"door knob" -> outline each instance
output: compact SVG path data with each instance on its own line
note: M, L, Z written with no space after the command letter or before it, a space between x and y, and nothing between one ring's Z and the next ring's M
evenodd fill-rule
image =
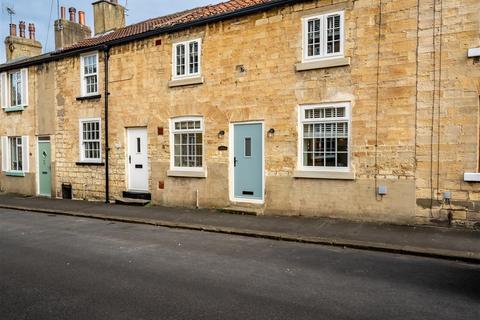
M234 158L234 167L236 167L238 162L237 158L235 156Z

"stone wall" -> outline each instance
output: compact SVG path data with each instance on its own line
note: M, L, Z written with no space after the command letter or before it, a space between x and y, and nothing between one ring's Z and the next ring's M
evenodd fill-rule
M154 203L175 206L195 206L197 189L200 207L225 207L233 204L229 201L229 151L218 151L218 145L228 146L230 123L263 119L266 129L275 128L275 137L265 138L266 202L260 208L263 212L289 215L330 216L364 220L413 222L415 215L414 153L415 122L414 101L416 80L415 75L416 15L415 1L383 1L381 29L378 24L380 7L376 1L361 0L342 2L312 1L275 9L270 11L119 46L112 48L110 62L110 95L111 188L112 196L117 197L126 189L126 127L148 127L150 174L150 187ZM352 106L352 165L357 177L355 181L343 181L293 178L297 166L298 130L298 105L348 100ZM85 116L102 117L103 100L78 102L75 98L79 95L79 56L59 61L57 65L58 130L57 135L58 182L73 183L75 197L101 199L104 195L104 168L78 166L78 119ZM345 55L351 58L351 66L296 72L295 64L301 62L302 42L302 16L339 8L345 8ZM206 179L166 177L170 159L169 138L169 118L185 115L202 115L205 122L205 152L208 175ZM203 84L170 88L172 42L202 37L202 66ZM389 186L389 195L381 199L377 198L375 189L380 183ZM217 137L220 130L227 132L224 138ZM164 128L164 135L158 135L158 128ZM238 72L239 65L244 66L245 72Z
M444 216L440 202L444 190L453 194L455 219L478 220L479 186L462 182L464 171L478 171L478 139L480 70L478 61L466 58L466 49L480 45L479 20L480 2L473 0L435 0L421 0L418 8L416 0L387 0L327 1L308 1L255 14L113 47L110 60L110 170L111 196L119 198L126 187L126 127L147 127L150 177L149 184L154 203L170 206L195 206L198 198L199 206L220 208L236 205L230 201L229 151L219 151L218 146L229 146L230 123L262 119L265 129L275 128L275 137L265 137L266 191L265 203L257 208L266 214L325 216L361 220L406 223L429 223ZM346 101L352 105L351 165L356 175L355 181L293 178L297 166L299 105ZM104 167L78 166L78 120L82 117L103 117L103 100L76 101L80 91L80 61L78 56L57 61L57 122L56 147L58 193L61 182L72 182L76 198L100 199L104 197ZM352 60L348 66L296 72L295 65L302 60L302 16L345 8L345 56ZM204 117L205 131L204 137L207 178L167 177L170 162L169 123L171 117L197 115ZM168 84L172 75L172 42L202 38L202 84L170 88ZM388 196L377 197L376 187L388 186ZM99 83L103 83L103 66L101 62ZM223 138L217 137L220 130L227 132Z
M23 111L7 112L0 110L0 136L29 136L29 172L23 177L17 177L7 176L2 172L0 179L0 191L28 195L37 195L37 180L36 176L37 156L37 135L48 135L53 133L55 124L53 116L54 108L54 95L53 90L54 84L53 80L54 74L45 64L41 66L33 66L28 68L28 82L29 86L28 91L28 105ZM43 122L37 120L43 117L49 118ZM50 112L48 115L43 115L45 111ZM49 109L45 109L47 103Z
M420 10L418 71L417 134L417 167L416 178L417 216L420 221L448 221L449 212L456 222L470 225L479 220L480 184L463 182L464 172L479 172L479 128L480 64L478 60L467 58L467 49L480 46L480 2L476 0L464 0L460 1L448 0L422 0ZM452 204L444 203L443 198L444 192L452 192Z

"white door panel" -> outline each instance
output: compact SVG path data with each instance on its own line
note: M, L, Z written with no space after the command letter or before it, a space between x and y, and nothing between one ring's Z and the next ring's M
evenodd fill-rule
M128 146L127 151L128 183L128 189L132 191L148 191L148 161L147 138L147 128L127 128L127 142Z

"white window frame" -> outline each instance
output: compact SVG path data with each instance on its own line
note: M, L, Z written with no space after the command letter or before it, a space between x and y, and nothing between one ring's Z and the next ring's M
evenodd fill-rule
M80 57L80 74L81 92L81 96L84 97L92 96L100 94L99 93L99 87L100 83L99 78L99 61L98 52L89 52L91 53L82 54ZM96 73L89 74L85 74L84 69L85 63L85 59L94 56L95 56L96 69ZM97 79L97 88L96 92L87 93L87 84L86 77L88 76L92 76L95 75Z
M19 69L7 71L0 74L0 101L1 107L7 111L10 109L22 109L28 106L28 68L22 68L24 69ZM14 105L12 103L12 95L11 76L14 74L20 74L20 83L21 87L20 90L21 102Z
M187 117L176 117L170 119L170 167L172 171L188 171L201 172L205 170L205 141L204 118L201 116L189 116ZM176 133L202 133L202 167L181 167L175 166L175 149L174 137ZM175 123L180 122L184 122L187 121L200 121L200 129L185 129L175 130Z
M326 60L334 58L344 57L345 35L345 26L344 11L336 11L334 12L330 12L319 15L306 16L302 20L302 31L303 35L302 52L303 62L315 61L320 60ZM328 54L327 51L327 17L336 15L340 15L340 52ZM321 33L320 36L321 54L316 56L308 56L308 22L311 20L315 20L320 19L320 29Z
M352 131L351 122L351 102L335 102L333 103L312 104L299 106L298 111L298 150L297 167L299 171L324 172L351 172L351 129ZM304 130L303 125L307 123L316 123L341 122L348 122L348 131L347 138L348 136L347 155L347 167L326 167L304 166L303 156L304 150ZM305 110L310 109L321 109L330 108L333 107L345 107L345 116L340 118L327 118L305 119Z
M102 161L102 125L101 118L85 118L79 120L79 137L80 157L80 162L87 163L101 163ZM83 135L83 125L84 123L88 123L91 122L98 122L99 124L99 140L98 138L99 146L99 157L97 158L86 158L85 155L85 151ZM92 142L92 140L89 141Z
M19 176L24 176L25 173L29 172L29 136L2 136L1 139L2 163L2 171L7 173L7 175L11 174L15 174ZM21 139L21 152L20 156L22 161L22 169L20 170L16 169L15 171L12 167L12 147L11 140L14 139ZM19 156L17 153L17 158ZM17 151L18 153L18 146Z
M199 39L194 39L186 41L178 42L173 43L172 48L172 78L173 80L193 78L200 76L202 71L202 38L197 38ZM198 42L198 72L194 73L190 73L189 67L190 61L189 63L190 51L190 43L194 42ZM177 75L176 71L177 67L177 61L176 56L177 46L184 45L185 47L185 75Z

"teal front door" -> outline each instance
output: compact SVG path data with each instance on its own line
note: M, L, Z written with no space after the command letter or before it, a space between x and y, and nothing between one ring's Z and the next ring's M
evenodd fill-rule
M247 200L263 201L263 181L264 177L263 170L263 125L260 123L256 124L234 124L234 131L234 195L235 199L240 200L244 199Z
M50 141L38 141L38 157L39 165L38 163L39 175L39 195L46 196L51 196L51 152Z

